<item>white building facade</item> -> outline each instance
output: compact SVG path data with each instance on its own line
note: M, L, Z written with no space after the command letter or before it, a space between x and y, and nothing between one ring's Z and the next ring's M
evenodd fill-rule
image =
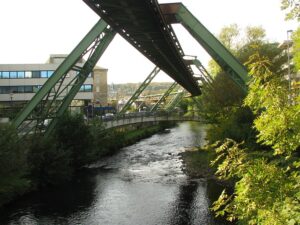
M0 64L0 105L4 107L10 104L23 104L29 101L35 94L52 75L56 69L68 55L51 55L47 63L43 64ZM79 106L83 106L91 103L104 106L107 105L107 69L96 67L86 80L75 97L72 104ZM69 83L76 75L77 71L70 71L67 75L63 85ZM82 60L76 65L83 66L85 60Z

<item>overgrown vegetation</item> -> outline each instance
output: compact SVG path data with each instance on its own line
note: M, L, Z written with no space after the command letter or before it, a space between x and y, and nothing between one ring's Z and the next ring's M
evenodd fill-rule
M207 133L208 144L216 151L216 157L213 161L212 165L217 168L216 175L221 179L235 181L234 194L228 194L225 189L212 208L218 216L224 216L231 221L235 221L239 224L300 224L300 103L299 91L289 89L288 81L284 78L287 73L287 57L285 49L279 48L279 43L270 43L265 39L264 30L258 27L253 28L247 27L245 39L236 38L240 33L236 24L222 30L220 39L248 69L251 79L247 95L243 94L240 90L214 62L210 62L210 70L213 74L214 78L212 86L204 88L203 95L197 100L201 102L200 114L212 124ZM296 73L300 65L297 55L299 51L297 49L294 60L295 68L289 65L292 72ZM294 49L300 45L300 30L294 32Z
M91 125L87 125L84 121L83 116L79 114L73 115L66 113L59 121L52 135L46 138L41 135L30 136L25 139L19 139L18 135L12 126L5 124L0 124L0 206L31 190L60 185L71 180L78 170L88 164L96 161L105 155L112 154L122 147L133 143L141 139L149 136L165 128L166 124L153 125L140 127L139 129L132 129L124 128L117 130L111 130L105 131L99 120L94 120Z

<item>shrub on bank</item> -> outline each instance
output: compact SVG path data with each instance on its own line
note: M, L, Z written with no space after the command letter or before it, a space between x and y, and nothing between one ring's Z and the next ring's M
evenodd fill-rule
M17 196L22 194L28 190L30 186L30 181L26 177L26 150L22 144L19 139L16 131L14 127L8 124L0 124L0 186L0 205L12 200Z

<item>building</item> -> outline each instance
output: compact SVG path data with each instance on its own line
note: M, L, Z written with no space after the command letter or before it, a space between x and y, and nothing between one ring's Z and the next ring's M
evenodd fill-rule
M57 54L55 55L51 55L48 61L44 64L0 64L0 106L3 108L10 105L20 105L28 102L43 85L46 81L54 72L67 56L68 55ZM105 106L107 105L107 69L96 66L93 71L86 80L72 102L72 105L83 106L87 105L91 103L98 105ZM70 71L67 75L64 83L69 83L76 75L77 71ZM85 61L82 58L76 66L83 66Z

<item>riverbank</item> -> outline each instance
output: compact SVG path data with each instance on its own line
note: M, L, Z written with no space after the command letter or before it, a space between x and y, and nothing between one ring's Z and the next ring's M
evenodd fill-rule
M194 148L189 148L184 152L180 154L183 161L184 168L183 169L186 174L192 179L199 178L210 180L226 188L232 189L233 185L234 185L233 182L229 181L221 180L215 175L217 169L216 167L211 165L211 162L215 159L216 155L215 151L211 150L213 149L206 148L192 147Z
M79 135L82 138L77 138L81 145L80 147L86 147L81 143L93 142L83 152L80 148L76 149L68 147L67 149L57 144L57 140L46 140L38 138L31 138L23 148L20 146L22 153L24 167L23 171L6 175L5 179L2 178L0 182L0 208L12 202L16 201L21 197L32 192L37 192L42 189L55 188L66 183L71 181L84 167L81 163L90 164L108 155L112 155L119 151L122 147L126 147L163 130L175 124L168 123L154 123L141 126L131 127L108 131L103 134L92 137L92 138ZM69 163L74 157L80 164ZM66 135L59 135L66 139ZM76 156L80 151L82 154ZM61 143L68 143L68 140Z

